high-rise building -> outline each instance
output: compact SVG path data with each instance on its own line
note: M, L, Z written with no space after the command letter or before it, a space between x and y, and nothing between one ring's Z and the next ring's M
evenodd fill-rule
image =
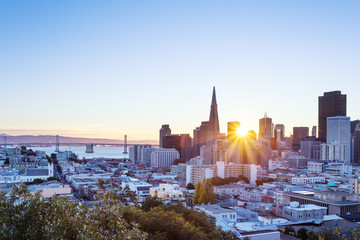
M181 149L180 156L181 160L186 161L188 161L192 156L192 139L189 134L180 134L180 145Z
M259 138L272 138L273 128L272 119L267 117L267 115L265 112L264 118L260 119L259 122Z
M193 130L193 156L199 156L200 154L200 148L206 144L207 140L207 136L209 129L209 122L207 121L203 121L200 126Z
M300 145L301 155L306 157L312 160L319 160L320 158L320 153L318 150L318 148L320 148L321 141L314 137L306 137L301 140Z
M145 164L149 166L151 163L151 155L152 151L156 148L152 148L151 145L143 145L140 152L141 152L141 157L140 161Z
M231 121L233 122L228 122L227 127L227 139L232 142L236 139L238 135L237 136L237 132L240 127L240 122L236 121Z
M312 135L311 136L316 138L316 131L317 133L316 129L317 130L316 126L313 126L312 129Z
M345 94L341 94L341 91L334 91L332 92L326 92L325 91L324 96L319 96L318 113L318 136L321 140L321 141L325 142L327 138L327 119L328 117L339 116L346 116L346 96Z
M209 120L208 132L207 136L207 140L205 148L204 161L207 164L215 164L216 159L216 155L215 140L219 138L220 136L220 132L218 116L217 105L215 88L214 86L213 90Z
M345 162L349 163L350 162L351 154L350 149L351 151L351 136L350 121L350 117L338 116L334 117L328 117L327 120L327 144L341 144L345 145Z
M179 134L174 134L170 135L167 135L163 137L162 148L172 149L176 149L180 154L181 152L181 138Z
M151 152L154 148L151 147L153 146L146 144L147 145L142 145L136 144L138 145L134 145L129 148L129 159L132 161L137 162L141 162L150 165L150 156Z
M192 145L192 140L189 134L173 134L171 135L167 135L163 137L163 148L173 148L177 150L179 152L181 160L186 161L190 159L192 154L191 143Z
M276 124L274 130L274 137L276 141L276 142L283 141L284 141L285 133L285 128L283 124Z
M218 116L217 105L216 96L215 87L213 87L213 91L212 98L210 114L209 119L208 138L208 140L212 140L217 139L220 135L220 130Z
M309 128L307 127L293 127L293 141L292 146L294 151L298 151L300 148L300 141L304 138L308 136L309 136Z
M152 151L151 156L151 166L153 167L160 168L164 168L169 167L174 164L174 161L180 157L180 156L177 150L172 148L172 149L159 148Z
M358 123L355 128L354 131L352 141L352 152L353 157L352 159L354 163L360 163L360 123Z
M163 137L167 135L171 135L171 130L169 126L169 124L165 124L164 126L163 124L159 132L159 146L160 148L163 147Z
M238 163L240 163L241 159L240 148L241 150L241 138L239 138L238 134L238 130L240 127L240 122L234 121L230 122L228 122L227 127L227 140L225 144L227 151L226 149L228 160L229 162Z
M351 134L354 134L355 130L357 126L360 122L360 120L355 120L351 121Z

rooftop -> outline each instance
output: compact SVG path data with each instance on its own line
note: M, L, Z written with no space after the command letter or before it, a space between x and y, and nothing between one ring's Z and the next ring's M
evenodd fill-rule
M200 205L200 208L202 208L208 211L213 213L214 214L218 214L226 212L233 213L237 211L234 211L236 210L223 208L219 205L215 204L211 204L207 205L204 204Z

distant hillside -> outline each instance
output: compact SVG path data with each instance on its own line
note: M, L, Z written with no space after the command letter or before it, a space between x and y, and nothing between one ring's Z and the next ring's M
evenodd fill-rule
M22 143L26 144L33 143L43 143L41 144L56 143L56 135L40 135L36 136L32 135L26 135L12 136L4 134L0 134L0 144L3 144L5 140L4 136L7 136L6 140L8 144L17 144ZM90 138L72 137L60 136L59 139L60 143L64 144L65 143L73 144L76 143L86 143L91 142L89 143L112 144L123 144L123 140L112 139L98 138ZM132 141L128 140L128 144L145 144L158 145L158 141L152 140L138 140Z

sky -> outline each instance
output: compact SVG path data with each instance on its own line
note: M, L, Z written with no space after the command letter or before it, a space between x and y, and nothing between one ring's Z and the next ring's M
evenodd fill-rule
M68 1L33 1L1 0L0 5L0 95L1 106L0 132L11 135L32 134L36 135L57 134L66 136L97 137L120 139L127 133L129 140L157 140L161 124L170 124L173 133L192 133L193 129L209 118L212 87L216 88L221 133L226 131L227 121L240 121L243 127L258 131L258 121L265 113L272 118L274 124L280 123L285 125L286 136L290 134L294 126L317 126L318 97L327 91L340 90L347 95L347 115L354 119L359 119L360 85L360 1L321 0L317 1L243 1L239 0L210 1L160 1L147 0L131 1L94 1L90 0Z

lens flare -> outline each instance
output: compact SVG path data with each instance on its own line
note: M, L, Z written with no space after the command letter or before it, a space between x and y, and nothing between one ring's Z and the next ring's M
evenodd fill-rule
M241 127L239 127L238 129L237 127L236 133L237 135L242 137L243 136L247 135L247 130Z

